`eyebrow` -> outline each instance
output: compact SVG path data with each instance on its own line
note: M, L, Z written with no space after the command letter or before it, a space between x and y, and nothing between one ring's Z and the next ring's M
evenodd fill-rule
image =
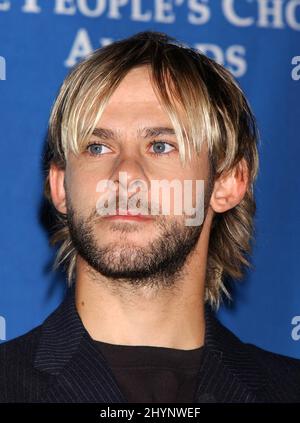
M141 129L138 130L138 135L143 137L145 139L150 138L161 135L175 135L175 132L173 128L169 127L163 127L159 126L161 127L145 127ZM119 137L118 134L111 130L110 129L98 127L94 129L92 135L97 136L98 138L110 140L115 140Z

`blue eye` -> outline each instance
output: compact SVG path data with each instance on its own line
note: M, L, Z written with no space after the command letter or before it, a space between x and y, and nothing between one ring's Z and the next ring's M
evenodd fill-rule
M175 147L170 144L170 143L163 141L154 141L151 143L151 147L153 147L154 151L152 152L156 155L160 155L162 154L164 155L168 155ZM166 150L166 146L170 147L168 148L170 149Z
M97 143L93 143L88 146L87 149L91 155L97 156L102 155L106 152L102 150L104 149L102 148L106 149L104 148L108 149L109 152L111 150L103 144Z

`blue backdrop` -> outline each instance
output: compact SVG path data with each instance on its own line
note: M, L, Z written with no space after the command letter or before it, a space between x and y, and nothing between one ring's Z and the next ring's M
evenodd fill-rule
M261 135L260 158L260 172L256 188L257 199L256 236L252 270L236 290L234 306L220 309L219 319L243 340L273 351L300 358L300 295L299 272L300 250L300 188L299 167L300 147L299 132L300 108L300 0L294 0L109 0L0 0L0 124L1 146L0 187L1 206L0 211L1 232L0 251L0 340L7 340L24 333L40 323L61 301L65 288L64 275L51 273L50 269L55 251L49 247L42 204L42 152L50 109L59 87L70 67L93 49L142 30L150 29L166 32L183 42L199 49L226 66L238 80L245 92L257 118Z

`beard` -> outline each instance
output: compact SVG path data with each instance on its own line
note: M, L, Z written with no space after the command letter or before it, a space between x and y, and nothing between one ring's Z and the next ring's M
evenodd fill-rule
M102 219L96 211L92 212L88 218L77 216L71 202L67 199L67 218L70 235L73 245L78 254L84 259L88 266L88 270L97 280L97 272L113 282L115 288L118 281L119 285L136 288L146 287L159 289L164 288L175 288L175 282L182 277L187 259L195 248L199 239L203 225L191 226L184 225L184 216L181 220L159 215L151 222L157 230L157 237L146 246L133 245L128 238L128 233L141 231L142 237L142 229L139 225L131 224L127 222L110 222L109 230L116 235L116 239L105 245L101 245L101 239L96 236L95 229ZM205 214L206 215L207 202L205 200Z

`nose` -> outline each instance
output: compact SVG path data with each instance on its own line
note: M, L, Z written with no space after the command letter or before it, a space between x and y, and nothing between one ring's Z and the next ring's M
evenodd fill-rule
M149 180L145 173L140 157L128 157L122 158L117 164L111 176L111 180L116 184L117 195L123 195L120 191L128 193L128 199L131 195L128 192L128 188L133 189L135 193L138 188L143 189L149 189Z

